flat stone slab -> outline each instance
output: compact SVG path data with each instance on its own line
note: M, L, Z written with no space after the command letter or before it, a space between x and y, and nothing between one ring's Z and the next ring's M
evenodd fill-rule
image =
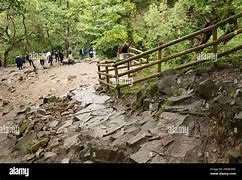
M73 98L80 102L89 103L102 104L106 102L106 101L110 99L110 97L105 95L106 96L97 95L96 96L94 87L90 86L88 87L86 87L73 91L75 95Z
M177 103L181 101L185 101L185 100L190 98L193 96L185 94L184 95L176 96L168 97L170 98L166 99L174 103Z
M165 111L174 112L179 112L190 111L194 111L200 109L202 104L202 101L196 101L192 103L187 105L183 105L167 106L163 106L165 110Z
M91 113L82 113L84 114L80 114L75 116L75 120L80 121L84 123L90 118Z
M141 149L137 152L131 155L130 158L131 159L136 162L139 163L145 163L149 161L154 155L152 152L145 148L139 148Z
M106 116L112 113L113 112L113 108L107 108L103 109L99 109L95 111L94 111L90 114L93 116Z
M171 136L167 136L162 139L162 143L165 147L166 146L174 141L174 138Z
M201 141L199 139L187 137L183 137L179 142L175 142L168 148L167 153L168 154L173 157L178 158L183 158L185 157L187 152L190 151L196 147L200 145Z
M170 126L174 125L176 127L180 126L188 116L186 115L182 115L178 113L164 112L160 114L160 124L166 127L167 129Z
M135 136L129 140L127 142L128 145L133 145L139 141L149 136L151 136L150 133L141 131L142 132L140 132Z
M92 112L100 109L104 109L107 108L107 107L101 104L90 104L90 105L83 109L77 112L75 115L79 115L80 114Z

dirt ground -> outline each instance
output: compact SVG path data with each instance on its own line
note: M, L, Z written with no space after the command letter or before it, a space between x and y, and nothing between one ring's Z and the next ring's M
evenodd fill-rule
M33 71L33 67L30 67L26 62L26 67L20 71L16 67L4 69L0 69L0 77L1 79L6 77L6 80L0 83L0 98L4 99L8 99L11 101L22 103L27 103L32 102L38 100L41 96L44 97L48 95L54 95L58 96L64 94L70 90L83 85L93 85L98 84L96 71L97 67L95 62L92 63L86 62L77 63L73 65L61 65L55 62L53 67L45 66L49 69L43 69L37 60L35 63L38 69L38 74L33 73L29 74L29 71Z

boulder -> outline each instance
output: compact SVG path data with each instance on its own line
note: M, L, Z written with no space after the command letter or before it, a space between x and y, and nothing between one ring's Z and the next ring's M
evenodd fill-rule
M164 78L158 82L157 85L158 91L164 94L171 95L171 87L177 87L178 85L176 78L172 76L164 76L166 77L162 77Z
M217 85L210 79L208 79L200 83L196 86L194 88L194 93L198 96L204 99L209 100L214 97L216 96L218 89Z

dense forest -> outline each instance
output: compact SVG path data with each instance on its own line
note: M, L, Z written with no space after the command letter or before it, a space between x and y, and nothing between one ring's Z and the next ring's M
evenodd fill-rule
M127 41L133 46L141 50L146 50L205 27L209 26L241 11L242 9L241 0L0 0L0 49L1 59L5 66L12 63L16 55L31 52L40 52L53 51L58 48L64 50L71 46L77 55L80 47L88 48L94 46L99 56L110 58L116 57L119 45ZM179 47L174 49L169 49L166 53L170 54L178 49L182 49L204 43L210 40L211 33L209 32L197 38L183 44ZM242 22L237 21L225 26L217 32L221 35L229 33ZM230 43L234 44L240 41L241 36L234 38ZM222 44L220 48L224 48Z

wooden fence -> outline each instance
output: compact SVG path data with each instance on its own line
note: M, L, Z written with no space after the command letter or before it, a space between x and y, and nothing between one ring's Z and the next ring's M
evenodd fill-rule
M130 77L132 74L153 66L157 66L157 71L150 75L143 78L137 79L132 79L132 84L138 83L154 78L159 77L165 71L162 71L161 64L168 61L173 60L180 57L203 49L212 46L212 53L216 54L218 58L228 55L242 49L242 44L239 45L231 49L218 53L217 45L236 36L242 32L242 27L238 28L232 32L229 33L218 38L217 33L217 29L222 26L226 24L236 20L242 17L242 12L237 14L215 24L208 27L184 36L169 42L147 51L143 52L134 48L130 48L129 55L127 59L116 61L106 61L98 62L97 66L98 66L99 81L100 83L116 89L119 95L121 92L121 88L131 85L128 83L124 83L119 80L123 77L126 76ZM212 31L212 41L199 45L171 55L166 57L161 56L164 49L187 40L194 38L198 35ZM209 61L209 59L201 59L199 60L195 60L188 63L182 64L174 68L177 70L195 65ZM150 62L148 60L149 55L154 54L152 53L157 53L157 60Z

